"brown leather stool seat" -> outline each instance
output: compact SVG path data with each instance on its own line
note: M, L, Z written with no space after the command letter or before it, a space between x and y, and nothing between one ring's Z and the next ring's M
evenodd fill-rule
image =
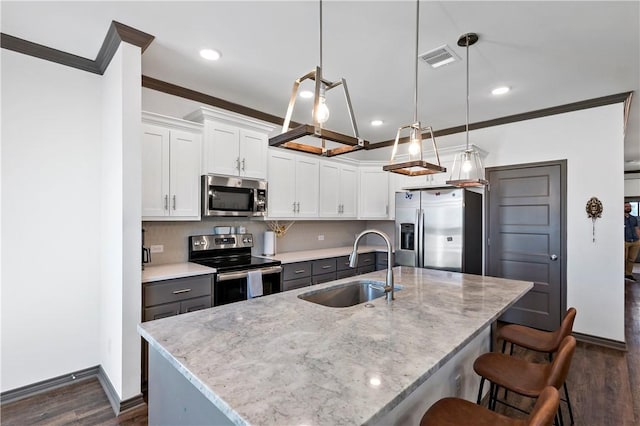
M571 307L567 311L560 326L557 330L550 332L539 330L521 325L511 324L503 326L498 331L497 336L497 340L503 339L502 351L504 354L507 342L511 344L510 351L512 355L514 345L520 346L533 351L547 353L550 361L553 359L553 353L557 352L561 341L566 336L571 335L574 322L577 312L575 308ZM571 424L575 424L568 389L565 381L563 387Z
M514 419L491 411L481 406L462 399L454 398L445 398L438 401L425 413L420 422L420 426L466 426L472 424L478 426L548 426L552 424L559 405L559 392L553 387L549 386L542 391L532 411L526 419Z
M492 352L483 354L475 360L473 367L475 372L482 377L478 395L478 405L481 400L484 381L489 380L491 384L489 408L495 408L496 401L509 405L505 401L497 401L497 389L501 387L524 396L535 398L539 396L545 387L552 386L559 390L563 385L569 370L576 344L575 338L567 335L561 342L556 358L550 363L535 363L505 354Z

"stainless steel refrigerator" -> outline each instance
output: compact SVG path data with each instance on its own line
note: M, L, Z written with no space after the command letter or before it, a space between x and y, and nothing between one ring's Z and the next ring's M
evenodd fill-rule
M460 188L407 191L396 193L395 264L478 274L482 274L482 194Z

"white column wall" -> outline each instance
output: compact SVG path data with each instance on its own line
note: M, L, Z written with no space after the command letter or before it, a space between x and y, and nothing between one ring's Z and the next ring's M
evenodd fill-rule
M611 105L476 130L470 133L470 142L489 153L484 164L488 167L567 159L567 305L576 307L578 313L574 327L575 332L624 342L624 305L622 204L624 196L623 119L623 103ZM603 216L596 223L596 242L592 243L592 221L586 217L585 204L593 195L602 201L604 209ZM440 148L464 144L464 134L455 134L436 139ZM360 154L362 159L388 161L390 149L384 148ZM425 141L425 151L431 146Z
M2 196L1 355L1 391L6 391L100 364L98 345L100 258L100 232L97 226L101 213L100 176L100 76L2 49Z
M140 272L141 240L140 204L141 196L141 154L140 131L141 93L140 85L141 65L140 48L122 42L103 77L103 95L102 172L101 191L103 198L103 212L101 224L101 296L100 349L102 366L122 401L140 394L140 338L136 330L141 314L141 276Z

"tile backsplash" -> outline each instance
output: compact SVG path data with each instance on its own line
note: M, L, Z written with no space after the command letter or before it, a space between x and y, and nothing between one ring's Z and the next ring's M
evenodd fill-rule
M145 231L145 248L154 245L163 245L163 253L151 253L152 265L157 265L171 263L186 262L188 258L188 239L189 235L213 234L214 226L244 226L254 237L254 247L252 251L253 255L261 255L263 248L263 233L269 229L265 221L251 220L225 219L206 219L199 222L143 222L142 227ZM369 227L374 227L388 233L393 240L393 221L368 222L364 221L344 221L296 221L289 229L285 235L276 239L276 253L347 246L352 245L357 234ZM378 245L383 244L382 240L375 236L363 243ZM292 221L279 221L279 224L288 224Z

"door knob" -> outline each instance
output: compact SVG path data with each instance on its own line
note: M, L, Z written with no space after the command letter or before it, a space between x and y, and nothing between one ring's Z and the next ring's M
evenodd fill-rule
M552 261L556 261L558 258L558 256L554 254L553 253L550 257L550 258Z

